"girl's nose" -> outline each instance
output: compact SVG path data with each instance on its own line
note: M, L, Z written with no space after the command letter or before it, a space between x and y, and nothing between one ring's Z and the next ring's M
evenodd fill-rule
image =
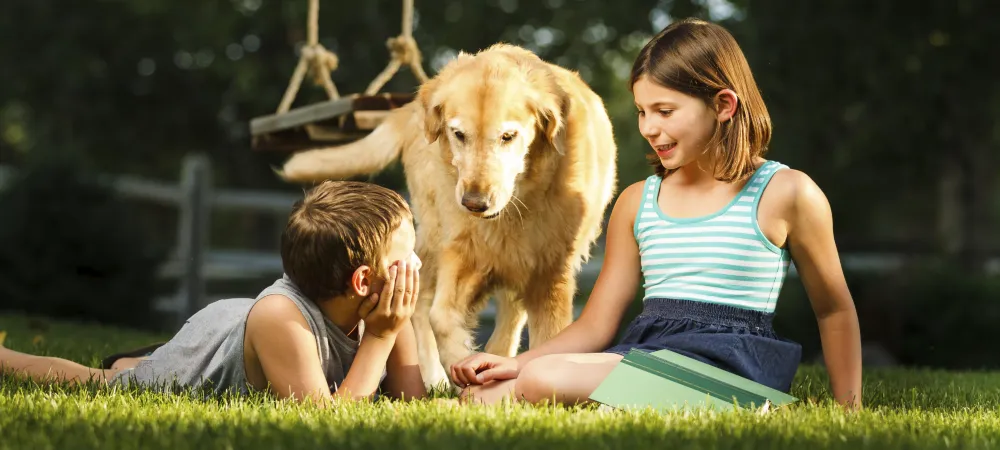
M639 125L639 129L641 134L648 139L656 137L658 133L658 128L648 120L640 119Z

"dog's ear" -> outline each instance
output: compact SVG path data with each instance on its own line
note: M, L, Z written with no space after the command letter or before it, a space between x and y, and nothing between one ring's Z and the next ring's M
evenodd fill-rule
M432 78L421 85L415 101L419 101L424 113L424 129L425 137L428 143L433 143L440 137L443 125L442 112L442 108L440 100L436 94L439 83L437 78Z
M552 83L549 91L539 106L538 113L540 117L539 123L542 131L547 139L560 155L565 154L565 131L570 105L570 96L558 84Z
M441 116L441 105L433 105L425 108L424 127L425 137L428 143L433 143L441 136L443 123Z

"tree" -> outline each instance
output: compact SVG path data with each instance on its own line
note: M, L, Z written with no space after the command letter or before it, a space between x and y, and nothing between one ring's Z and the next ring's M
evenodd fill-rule
M1000 78L987 68L1000 30L989 23L991 4L980 0L949 2L892 0L885 2L849 1L792 3L773 0L753 1L744 22L731 24L746 48L776 125L773 154L812 174L829 195L834 206L839 233L849 242L871 248L873 240L895 243L912 250L937 237L936 248L962 262L981 268L981 247L998 241L986 234L995 208L991 200L997 188L992 176L997 170L997 109L1000 104Z

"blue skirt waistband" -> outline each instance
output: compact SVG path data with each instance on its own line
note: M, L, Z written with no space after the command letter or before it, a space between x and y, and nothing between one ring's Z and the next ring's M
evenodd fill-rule
M672 320L678 320L685 319L706 324L749 329L764 329L768 330L772 328L774 313L759 311L734 306L708 302L662 298L650 298L645 300L641 315L660 317Z

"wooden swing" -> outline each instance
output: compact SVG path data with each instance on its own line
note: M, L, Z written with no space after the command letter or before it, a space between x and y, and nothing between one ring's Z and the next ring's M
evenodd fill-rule
M308 26L308 42L302 49L298 64L275 114L255 118L250 121L251 149L290 152L294 152L327 145L335 145L360 139L381 123L390 111L414 100L414 93L377 93L391 79L402 65L408 65L418 80L423 84L428 78L421 66L421 53L412 35L413 0L403 0L402 33L386 42L392 58L386 67L369 85L363 94L351 94L341 98L329 72L338 69L339 57L318 42L318 20L319 0L309 0ZM307 71L311 71L315 84L323 87L329 100L293 109L291 107Z

